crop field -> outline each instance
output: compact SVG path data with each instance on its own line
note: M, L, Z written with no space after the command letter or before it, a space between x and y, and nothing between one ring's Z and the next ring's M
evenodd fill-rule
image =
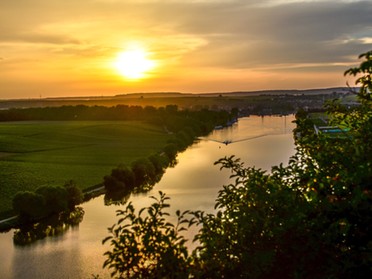
M6 122L0 123L0 212L11 209L12 197L20 190L34 190L38 187L46 185L59 186L70 180L74 180L79 187L83 189L101 183L105 175L110 174L112 169L120 164L129 165L137 159L146 157L161 150L165 145L170 136L159 127L137 121L34 121L30 122Z

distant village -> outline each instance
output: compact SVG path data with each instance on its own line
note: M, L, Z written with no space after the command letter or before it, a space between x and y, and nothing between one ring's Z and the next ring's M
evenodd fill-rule
M238 92L231 92L196 94L172 92L139 93L121 94L114 96L108 96L45 98L4 100L0 100L0 110L6 110L14 108L47 107L79 105L94 106L115 106L119 105L136 106L143 106L164 107L168 105L175 105L181 110L200 110L202 109L231 111L233 109L237 109L240 115L286 115L296 113L299 109L315 111L319 110L323 110L325 102L330 100L339 99L341 103L347 106L354 106L358 104L355 96L356 88L339 87L337 88L303 90L274 90L260 91Z

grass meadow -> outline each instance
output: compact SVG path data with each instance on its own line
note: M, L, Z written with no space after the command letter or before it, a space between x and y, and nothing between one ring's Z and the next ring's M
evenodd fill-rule
M153 153L160 151L165 145L170 136L159 127L137 121L27 121L25 122L6 122L0 123L0 212L11 209L13 196L20 190L34 190L40 186L48 185L61 186L67 181L74 180L79 187L83 189L101 183L105 175L110 174L111 170L120 164L130 165L136 159L147 157Z

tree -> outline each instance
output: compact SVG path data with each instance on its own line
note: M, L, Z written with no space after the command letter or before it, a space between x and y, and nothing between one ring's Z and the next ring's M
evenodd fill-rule
M66 188L67 194L68 206L70 210L74 209L75 206L83 202L83 195L82 191L76 184L73 180L69 180L71 181L66 182L64 186L65 190Z
M360 85L360 90L358 94L359 98L369 101L371 101L372 99L371 95L372 93L372 50L367 52L360 55L359 54L359 59L364 58L365 60L357 67L351 68L346 71L345 71L344 75L346 75L359 76L355 82L356 85Z
M176 157L177 153L177 146L173 143L169 143L163 148L165 149L163 149L166 156L167 156L169 161L173 161Z
M154 166L156 173L161 174L163 173L165 168L169 165L169 161L167 157L159 154L152 154L154 155L150 155L148 159L150 160L150 161Z
M38 194L44 197L45 203L45 214L46 216L68 210L68 197L67 199L68 194L66 189L62 187L58 186L57 187L49 186L43 186L41 187L40 187L36 190L36 194Z
M134 161L132 164L132 169L135 179L135 186L139 188L145 188L154 184L156 176L155 168L153 164L151 163L149 159L141 159Z
M120 181L114 176L110 175L105 175L104 178L103 184L107 192L113 192L124 191L126 188L124 182Z
M111 171L111 175L109 175L104 177L104 181L103 183L105 188L108 192L129 191L133 190L135 185L135 179L134 172L129 167L122 165L120 165L116 168L115 168Z
M21 219L25 219L36 220L45 216L45 200L42 195L27 191L21 191L16 194L13 199L13 207L14 211L20 215Z
M110 242L114 249L105 253L107 257L104 266L113 270L110 276L119 276L119 278L188 278L187 274L188 262L188 252L185 246L185 239L179 236L179 232L185 229L184 224L189 222L184 216L187 212L183 213L177 212L177 221L176 225L166 222L165 217L169 214L164 210L170 205L165 202L169 199L160 191L160 198L151 197L156 201L150 207L142 209L137 215L132 204L130 202L124 210L117 211L117 215L120 219L119 222L110 228L110 236L104 239L103 243ZM143 217L145 210L147 215Z

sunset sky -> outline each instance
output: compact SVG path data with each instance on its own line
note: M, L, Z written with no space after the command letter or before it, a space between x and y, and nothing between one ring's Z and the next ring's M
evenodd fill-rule
M346 69L358 64L358 55L372 49L372 1L341 0L174 0L5 0L0 2L0 99L53 97L60 96L101 96L135 92L175 91L189 93L263 90L268 89L297 89L345 86L347 79L342 75ZM128 59L128 56L139 57L140 62L136 59ZM131 73L125 74L128 69Z

